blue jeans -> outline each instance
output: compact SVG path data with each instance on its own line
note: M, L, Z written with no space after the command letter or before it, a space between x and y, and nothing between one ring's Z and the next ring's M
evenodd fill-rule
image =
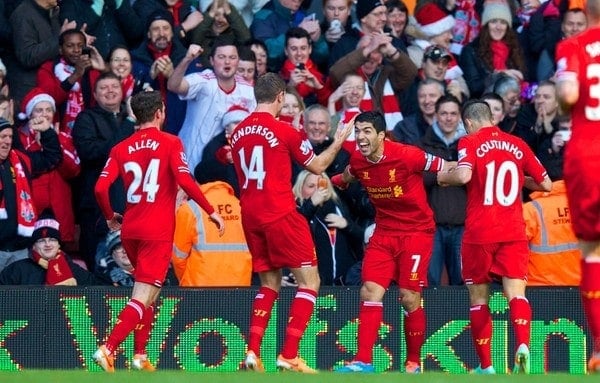
M428 271L428 282L430 286L439 286L444 265L447 269L448 279L450 285L459 285L463 283L461 272L461 259L460 255L462 238L464 230L464 226L437 225L434 240L432 255Z

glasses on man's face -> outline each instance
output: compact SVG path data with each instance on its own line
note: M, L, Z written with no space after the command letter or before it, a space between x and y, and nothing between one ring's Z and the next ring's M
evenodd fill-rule
M54 244L58 243L58 240L54 238L48 237L50 238L44 238L38 239L35 243L39 245L50 244Z

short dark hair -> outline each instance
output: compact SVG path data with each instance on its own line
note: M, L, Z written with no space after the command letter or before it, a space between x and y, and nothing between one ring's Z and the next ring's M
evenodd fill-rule
M242 46L238 46L238 52L239 60L244 61L249 61L256 62L256 56L254 52L255 51L252 51L250 47L243 45Z
M397 9L401 12L406 14L407 16L409 13L408 8L405 3L400 0L389 0L385 2L385 4L388 13L392 12L393 10Z
M99 75L94 84L94 92L97 88L97 86L100 81L108 79L114 79L120 82L120 78L115 73L111 72L104 72Z
M494 92L486 92L488 93L484 93L481 97L481 100L485 101L488 100L495 100L501 103L501 105L504 101L500 95Z
M302 38L306 38L309 46L312 46L312 40L310 35L305 29L298 27L293 27L289 29L288 29L285 35L285 42L284 46L287 47L288 43L291 38L302 39Z
M459 108L460 109L461 104L459 100L454 96L450 94L446 94L444 95L443 95L436 101L435 106L435 112L438 112L441 105L447 103L455 103Z
M386 132L386 124L384 116L381 112L375 111L368 111L359 114L355 119L355 123L360 122L364 122L371 123L375 129L377 133Z
M221 35L216 38L215 39L210 51L210 57L214 58L216 54L216 50L221 47L228 46L234 46L237 51L237 47L234 41L233 37L231 37L227 35Z
M86 37L84 33L79 30L79 29L72 28L64 31L59 35L59 46L61 46L64 44L67 37L73 35L79 35L83 38L84 44L85 46L86 41Z
M466 102L463 107L461 116L463 121L467 119L480 122L492 121L493 119L491 110L489 106L485 101L478 99L471 99Z
M254 87L254 92L255 98L257 103L271 103L275 101L277 97L281 92L285 92L286 88L286 83L279 75L275 73L268 72L260 76L259 76Z
M164 106L162 95L159 91L143 91L132 96L130 104L134 115L135 115L138 124L150 122L154 119L154 115L156 111L162 109Z

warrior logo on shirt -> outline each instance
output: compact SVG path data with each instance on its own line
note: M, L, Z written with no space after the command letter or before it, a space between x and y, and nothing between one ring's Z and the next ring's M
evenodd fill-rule
M366 171L363 172L363 176L362 178L366 180L370 179L369 175L370 174Z
M304 155L308 154L312 147L312 146L308 140L304 140L301 144L300 149L303 155Z
M465 158L467 154L466 152L466 148L463 148L459 150L458 155L458 159L459 161L464 158Z

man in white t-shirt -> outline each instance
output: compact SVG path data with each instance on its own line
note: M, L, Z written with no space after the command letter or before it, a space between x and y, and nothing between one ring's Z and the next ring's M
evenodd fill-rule
M217 39L211 50L210 62L213 69L207 69L198 73L184 74L189 66L202 52L202 46L191 44L185 56L169 79L167 89L179 95L180 99L187 100L187 110L184 122L178 135L182 140L189 165L192 170L200 162L204 148L212 138L222 132L222 117L232 105L237 105L249 110L254 110L256 104L252 86L242 78L236 75L239 59L237 48L231 41Z

